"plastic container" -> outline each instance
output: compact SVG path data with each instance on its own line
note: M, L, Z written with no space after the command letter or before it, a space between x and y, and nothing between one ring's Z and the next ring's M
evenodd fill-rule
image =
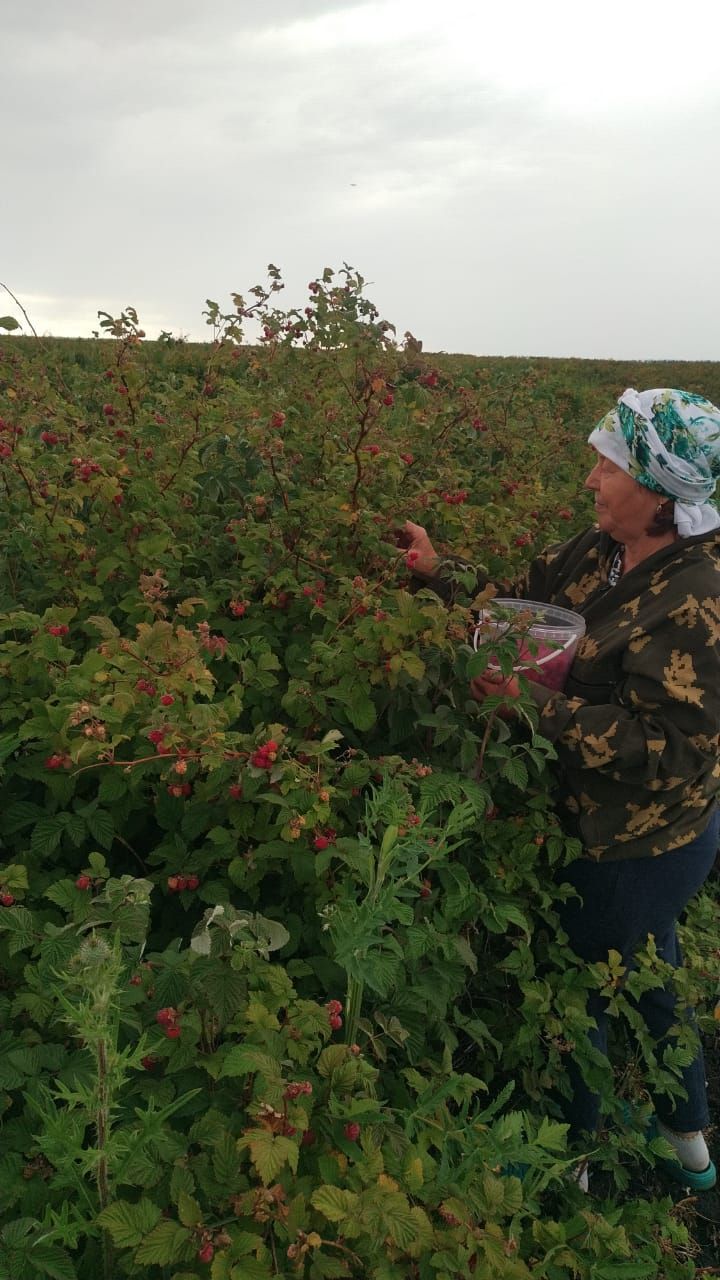
M473 640L475 649L494 637L503 635L509 631L520 640L518 656L520 660L513 670L551 690L562 692L579 643L586 630L585 618L572 611L535 601L510 599L496 599L480 613ZM491 657L488 664L489 669L498 670L498 665ZM535 652L531 651L526 639L532 639ZM517 621L507 615L518 615ZM507 616L499 616L499 609Z

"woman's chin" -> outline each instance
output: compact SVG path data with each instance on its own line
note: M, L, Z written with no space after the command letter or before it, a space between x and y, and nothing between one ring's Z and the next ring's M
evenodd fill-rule
M615 532L614 523L605 509L595 509L595 519L600 531L608 533L611 536L615 536Z

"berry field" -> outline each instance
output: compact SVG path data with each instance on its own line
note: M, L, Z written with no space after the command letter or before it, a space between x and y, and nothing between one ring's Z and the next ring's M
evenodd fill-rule
M350 269L320 275L300 310L281 309L282 280L272 267L268 284L233 297L230 312L208 302L209 343L148 342L133 311L101 318L102 339L69 341L12 336L0 342L0 624L0 842L0 1280L255 1280L358 1277L380 1280L681 1280L717 1273L717 1197L670 1196L643 1136L648 1080L672 1093L692 1036L680 1013L677 1047L660 1061L646 1035L630 1041L633 1012L613 962L579 968L556 924L564 864L578 853L553 816L552 746L537 734L529 698L516 728L470 698L474 575L460 576L451 607L411 577L399 532L406 518L427 526L434 542L508 583L536 552L589 524L587 432L626 387L680 386L720 402L720 366L428 356L411 336L398 343ZM719 1107L713 1011L718 980L717 908L712 884L684 920L679 1004L697 1002ZM572 1048L606 1099L604 1130L592 1154L591 1195L574 1187L558 1098ZM587 986L603 989L613 1010L615 1076L581 1047ZM649 952L627 985L655 982L662 967ZM245 344L245 326L260 326L257 345Z

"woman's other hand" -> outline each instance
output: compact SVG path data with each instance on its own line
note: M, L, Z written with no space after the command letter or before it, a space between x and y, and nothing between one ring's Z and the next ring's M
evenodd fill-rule
M499 714L505 718L512 716L517 712L513 704L520 696L520 688L518 679L514 676L505 677L500 671L486 671L470 680L470 690L473 698L481 702L487 697L494 696L502 696L506 703L499 710Z
M408 520L399 532L398 542L406 551L412 562L412 568L414 572L422 576L432 576L437 568L440 559L432 544L425 528Z

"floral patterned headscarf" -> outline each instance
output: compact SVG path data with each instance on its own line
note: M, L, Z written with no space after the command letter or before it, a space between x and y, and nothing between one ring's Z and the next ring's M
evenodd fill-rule
M692 536L720 527L720 514L710 502L720 471L720 409L701 396L676 389L658 389L639 392L631 388L623 393L614 409L603 417L589 437L589 443L644 486L675 501L675 522L680 536Z

